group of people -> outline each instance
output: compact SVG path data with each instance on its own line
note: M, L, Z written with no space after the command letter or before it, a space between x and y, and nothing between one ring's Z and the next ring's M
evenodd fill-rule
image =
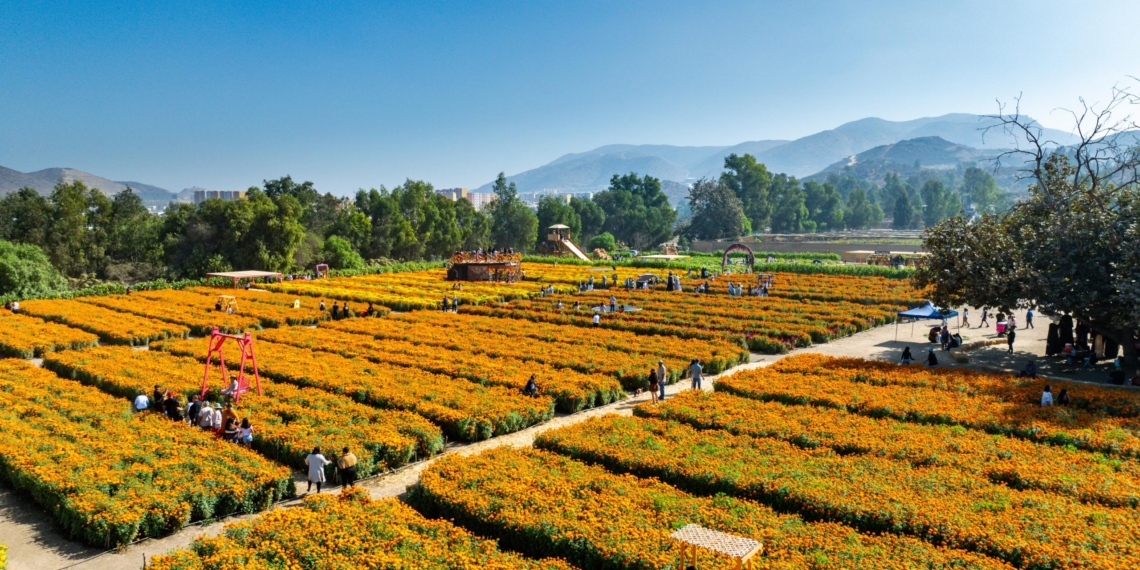
M445 295L442 299L440 306L440 310L443 312L458 312L458 306L459 304L457 296L453 295L450 299Z
M9 301L4 303L4 309L14 313L18 313L20 309L20 305L18 300Z
M353 317L357 313L350 308L346 301L342 307L339 302L334 301L331 311L331 319L336 320ZM376 311L371 302L369 302L367 307L364 312L359 314L364 317L371 317L376 315ZM319 304L319 309L323 311L327 310L325 301L322 299Z
M901 358L901 364L908 365L915 361L915 359L909 346L905 346ZM929 348L928 353L925 359L925 364L930 367L938 366L939 362L933 348Z
M200 399L198 394L192 395L186 405L182 405L178 397L173 391L165 390L159 385L155 385L153 393L149 396L141 391L133 400L132 408L135 413L160 413L170 420L215 433L221 439L248 447L253 443L253 429L249 418L240 418L234 409L232 402L227 402L224 407L220 402L213 403ZM236 396L236 391L232 386L236 384L236 379L232 379L231 388L222 391L224 396Z
M313 485L315 484L319 495L323 484L327 481L325 470L326 466L333 463L323 455L321 448L317 445L305 459L305 463L307 467L307 488L306 493L311 492ZM353 487L357 479L357 466L359 462L358 458L352 453L348 447L344 447L340 456L335 463L343 487Z

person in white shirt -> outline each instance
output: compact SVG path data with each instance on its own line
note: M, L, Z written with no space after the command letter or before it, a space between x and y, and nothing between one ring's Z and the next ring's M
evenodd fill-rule
M598 327L600 324L600 314L596 313L595 313L592 320L593 324L594 327Z
M199 427L204 430L209 430L213 429L213 411L208 400L203 402L197 419Z
M665 388L667 376L667 369L662 359L658 360L657 375L659 383L659 400L663 401L665 398Z
M1049 406L1053 406L1053 397L1051 392L1051 388L1048 384L1044 388L1041 398L1041 407Z
M149 407L149 398L145 394L140 392L134 400L133 404L133 408L135 412L142 412L146 411Z
M702 377L703 368L700 363L700 359L693 359L689 368L691 376L691 389L698 390L702 389L702 385L703 375Z
M215 404L212 415L211 429L216 431L222 428L223 422L223 416L221 406L220 404Z

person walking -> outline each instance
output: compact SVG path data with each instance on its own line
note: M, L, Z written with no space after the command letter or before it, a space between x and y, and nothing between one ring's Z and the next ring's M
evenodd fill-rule
M1016 334L1015 329L1011 329L1008 331L1007 336L1008 352L1013 355L1014 349L1013 350Z
M1033 322L1034 314L1033 309L1028 309L1026 315L1026 328L1034 328Z
M348 447L345 447L340 458L337 461L337 466L341 481L343 487L353 487L357 478L356 469L358 461L357 457L351 452Z
M649 374L648 381L648 387L651 397L652 403L658 403L658 397L659 384L656 369L652 369Z
M969 311L967 307L963 307L962 312L962 321L961 326L969 329L969 324L968 318L969 316Z
M700 363L700 359L692 359L689 369L691 377L691 389L695 390L699 390L703 389L702 386L703 375L702 377L703 368Z
M659 385L659 400L664 401L666 397L666 385L668 376L666 367L663 359L659 359L657 369L656 369Z
M321 485L326 481L325 472L325 466L331 463L321 452L320 447L318 446L313 448L312 452L306 457L305 462L308 467L307 479L308 483L306 493L310 492L314 483L316 484L318 495L321 491Z
M188 424L192 426L197 425L197 418L201 408L201 402L198 394L193 394L187 406L185 414Z
M901 363L904 365L909 365L913 360L912 352L909 346L905 347L904 348L901 359Z
M988 318L988 308L984 307L982 310L981 321L978 328L989 327Z

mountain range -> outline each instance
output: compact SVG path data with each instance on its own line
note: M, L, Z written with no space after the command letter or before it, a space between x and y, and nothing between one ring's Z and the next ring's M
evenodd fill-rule
M838 168L837 164L857 162L884 164L887 160L913 165L916 159L921 165L955 165L959 162L980 162L992 158L1015 143L1014 139L999 128L987 129L996 125L995 119L979 115L956 113L905 121L891 121L878 118L865 118L794 140L757 140L729 146L609 145L585 152L565 155L545 165L507 177L523 192L554 190L562 192L596 192L606 188L612 175L633 172L651 175L664 181L687 183L703 177L716 177L723 169L723 158L731 154L752 154L772 172L780 172L804 178ZM1069 133L1053 129L1044 129L1046 136L1061 145L1071 144L1076 138ZM893 146L904 141L917 141L897 148ZM491 191L489 183L476 190ZM874 151L858 160L859 154Z
M0 165L0 197L28 186L44 195L50 194L57 183L61 181L68 183L80 181L90 188L98 190L111 197L129 187L149 206L164 207L171 201L191 201L195 190L201 189L196 187L187 188L177 193L152 185L133 181L114 181L86 172L70 168L50 168L28 173L20 172Z

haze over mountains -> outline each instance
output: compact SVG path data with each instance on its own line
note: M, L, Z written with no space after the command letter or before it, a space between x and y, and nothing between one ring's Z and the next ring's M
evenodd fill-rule
M565 155L546 165L507 177L516 183L520 193L556 189L563 192L591 192L605 189L612 174L633 172L648 174L666 181L687 182L704 177L715 177L722 171L724 157L730 154L752 154L772 172L782 172L803 178L834 168L836 164L876 148L911 140L920 141L900 148L885 149L863 157L860 162L899 160L905 154L910 165L917 159L923 165L944 165L952 158L964 162L985 161L1014 144L1013 138L996 128L985 133L985 127L995 125L994 120L979 115L957 113L904 121L892 121L876 118L862 119L791 141L773 140L751 141L724 147L697 147L662 145L607 145L590 151ZM1062 131L1045 128L1045 135L1061 145L1073 143L1075 136ZM490 182L477 190L489 191Z

